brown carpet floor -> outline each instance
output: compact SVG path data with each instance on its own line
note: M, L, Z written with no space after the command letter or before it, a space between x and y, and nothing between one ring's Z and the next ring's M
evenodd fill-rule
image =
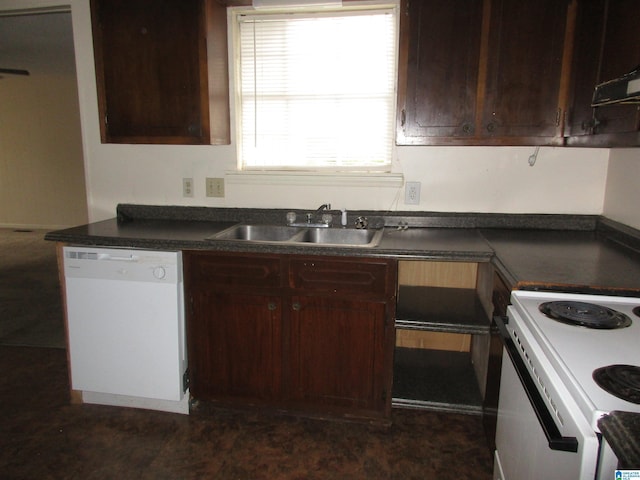
M0 347L0 479L219 479L223 480L296 479L442 479L446 478L487 480L491 478L492 459L485 440L480 416L396 409L393 413L393 424L390 428L243 412L220 410L190 416L114 407L70 404L66 352L63 348L26 347L9 341ZM46 337L60 335L55 328L44 328L60 309L59 299L54 298L57 282L55 266L26 268L38 254L24 254L29 249L43 249L42 256L49 258L53 250L33 239L19 236L29 247L14 242L13 251L20 253L0 261L1 291L0 340L21 337L24 344L35 345ZM45 343L56 344L49 338Z
M44 240L45 230L34 230L24 231L0 228L0 295L0 345L38 346L64 348L65 342L62 305L59 286L55 244Z

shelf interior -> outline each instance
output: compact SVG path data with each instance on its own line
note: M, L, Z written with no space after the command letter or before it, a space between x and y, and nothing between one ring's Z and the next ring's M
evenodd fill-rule
M469 353L412 348L396 347L394 362L394 379L392 404L396 407L407 407L480 414L482 410L482 401Z

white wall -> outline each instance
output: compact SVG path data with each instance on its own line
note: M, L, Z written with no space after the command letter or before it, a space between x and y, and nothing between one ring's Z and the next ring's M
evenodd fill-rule
M630 149L611 149L604 207L604 213L607 217L640 230L640 149L636 148Z
M404 174L405 180L422 182L421 204L416 206L404 205L403 191L396 188L321 185L317 186L282 184L246 185L227 182L225 199L206 198L204 194L205 177L223 177L226 171L235 169L235 146L176 146L102 145L100 141L90 21L89 0L71 0L72 8L85 160L90 220L95 221L113 216L117 204L123 202L150 204L242 207L271 207L312 208L329 200L335 208L445 211L456 212L505 212L602 214L610 151L603 149L541 148L534 168L528 165L527 160L534 147L399 147L393 171ZM193 177L195 184L195 197L186 199L182 195L182 177ZM53 0L28 0L28 3L49 3ZM18 0L0 0L0 9L3 3L14 3Z

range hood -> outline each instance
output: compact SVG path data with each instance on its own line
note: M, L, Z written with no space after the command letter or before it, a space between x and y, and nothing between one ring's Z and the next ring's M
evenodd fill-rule
M640 104L640 65L632 71L616 79L605 82L600 84L595 87L594 95L592 101L592 106L597 106L619 104Z

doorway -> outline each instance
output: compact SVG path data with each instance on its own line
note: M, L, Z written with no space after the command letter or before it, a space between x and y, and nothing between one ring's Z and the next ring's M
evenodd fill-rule
M71 15L69 8L12 11L0 11L0 69L20 70L22 74L0 73L0 227L38 228L51 229L86 223L88 217L80 118Z

